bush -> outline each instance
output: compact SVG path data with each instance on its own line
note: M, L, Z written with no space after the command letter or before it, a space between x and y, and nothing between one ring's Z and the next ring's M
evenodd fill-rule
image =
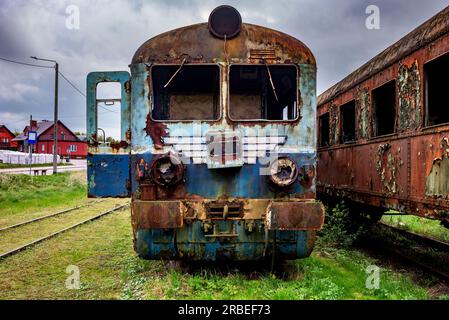
M318 234L317 245L322 248L326 247L339 248L348 248L353 245L360 235L362 235L366 230L365 224L362 223L360 218L361 214L352 209L343 201L339 203L333 208L326 206L326 214L324 227Z

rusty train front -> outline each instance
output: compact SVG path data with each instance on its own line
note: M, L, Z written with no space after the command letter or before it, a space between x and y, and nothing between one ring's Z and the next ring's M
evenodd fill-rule
M325 208L315 198L316 138L316 64L312 52L299 40L277 31L241 22L240 14L233 7L223 6L212 11L208 22L173 30L150 39L137 50L130 65L131 75L127 72L92 72L87 77L87 124L89 143L88 168L89 197L131 197L134 247L140 257L146 259L205 261L257 261L273 258L287 260L308 257L313 249L316 231L322 228ZM121 82L121 141L110 145L99 143L97 136L97 85L102 82Z

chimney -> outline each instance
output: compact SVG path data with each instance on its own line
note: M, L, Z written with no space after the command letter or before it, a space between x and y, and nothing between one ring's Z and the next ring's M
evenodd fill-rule
M31 130L33 130L33 128L37 128L37 121L36 120L32 120L31 123L32 127Z

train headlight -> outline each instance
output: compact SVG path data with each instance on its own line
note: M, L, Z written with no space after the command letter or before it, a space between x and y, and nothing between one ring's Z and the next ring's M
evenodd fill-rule
M153 182L161 186L167 187L174 186L182 180L184 176L184 166L178 156L173 154L167 154L157 158L153 160L151 167L151 177Z
M270 164L269 171L270 175L269 176L270 181L274 184L279 187L288 187L294 184L298 176L299 171L297 166L295 162L291 159L287 157L280 157L275 160Z
M226 5L222 5L213 10L209 18L208 27L210 32L216 37L223 39L230 39L238 35L240 32L242 24L242 19L240 13L234 8L230 6Z

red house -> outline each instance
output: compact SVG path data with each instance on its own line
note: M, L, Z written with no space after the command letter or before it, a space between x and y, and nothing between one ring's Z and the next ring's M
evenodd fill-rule
M58 121L58 155L66 158L69 157L73 159L79 159L86 158L87 154L87 142L80 139L66 126L60 121ZM33 153L38 153L53 154L54 137L54 121L43 120L42 122L33 121L31 131L37 131L37 145L34 146ZM27 140L27 136L30 126L26 126L24 129L22 134L14 139L18 144L18 151L26 152L28 151Z
M17 148L17 142L16 142L12 140L16 137L15 136L5 125L0 125L0 149L5 150L16 150Z

